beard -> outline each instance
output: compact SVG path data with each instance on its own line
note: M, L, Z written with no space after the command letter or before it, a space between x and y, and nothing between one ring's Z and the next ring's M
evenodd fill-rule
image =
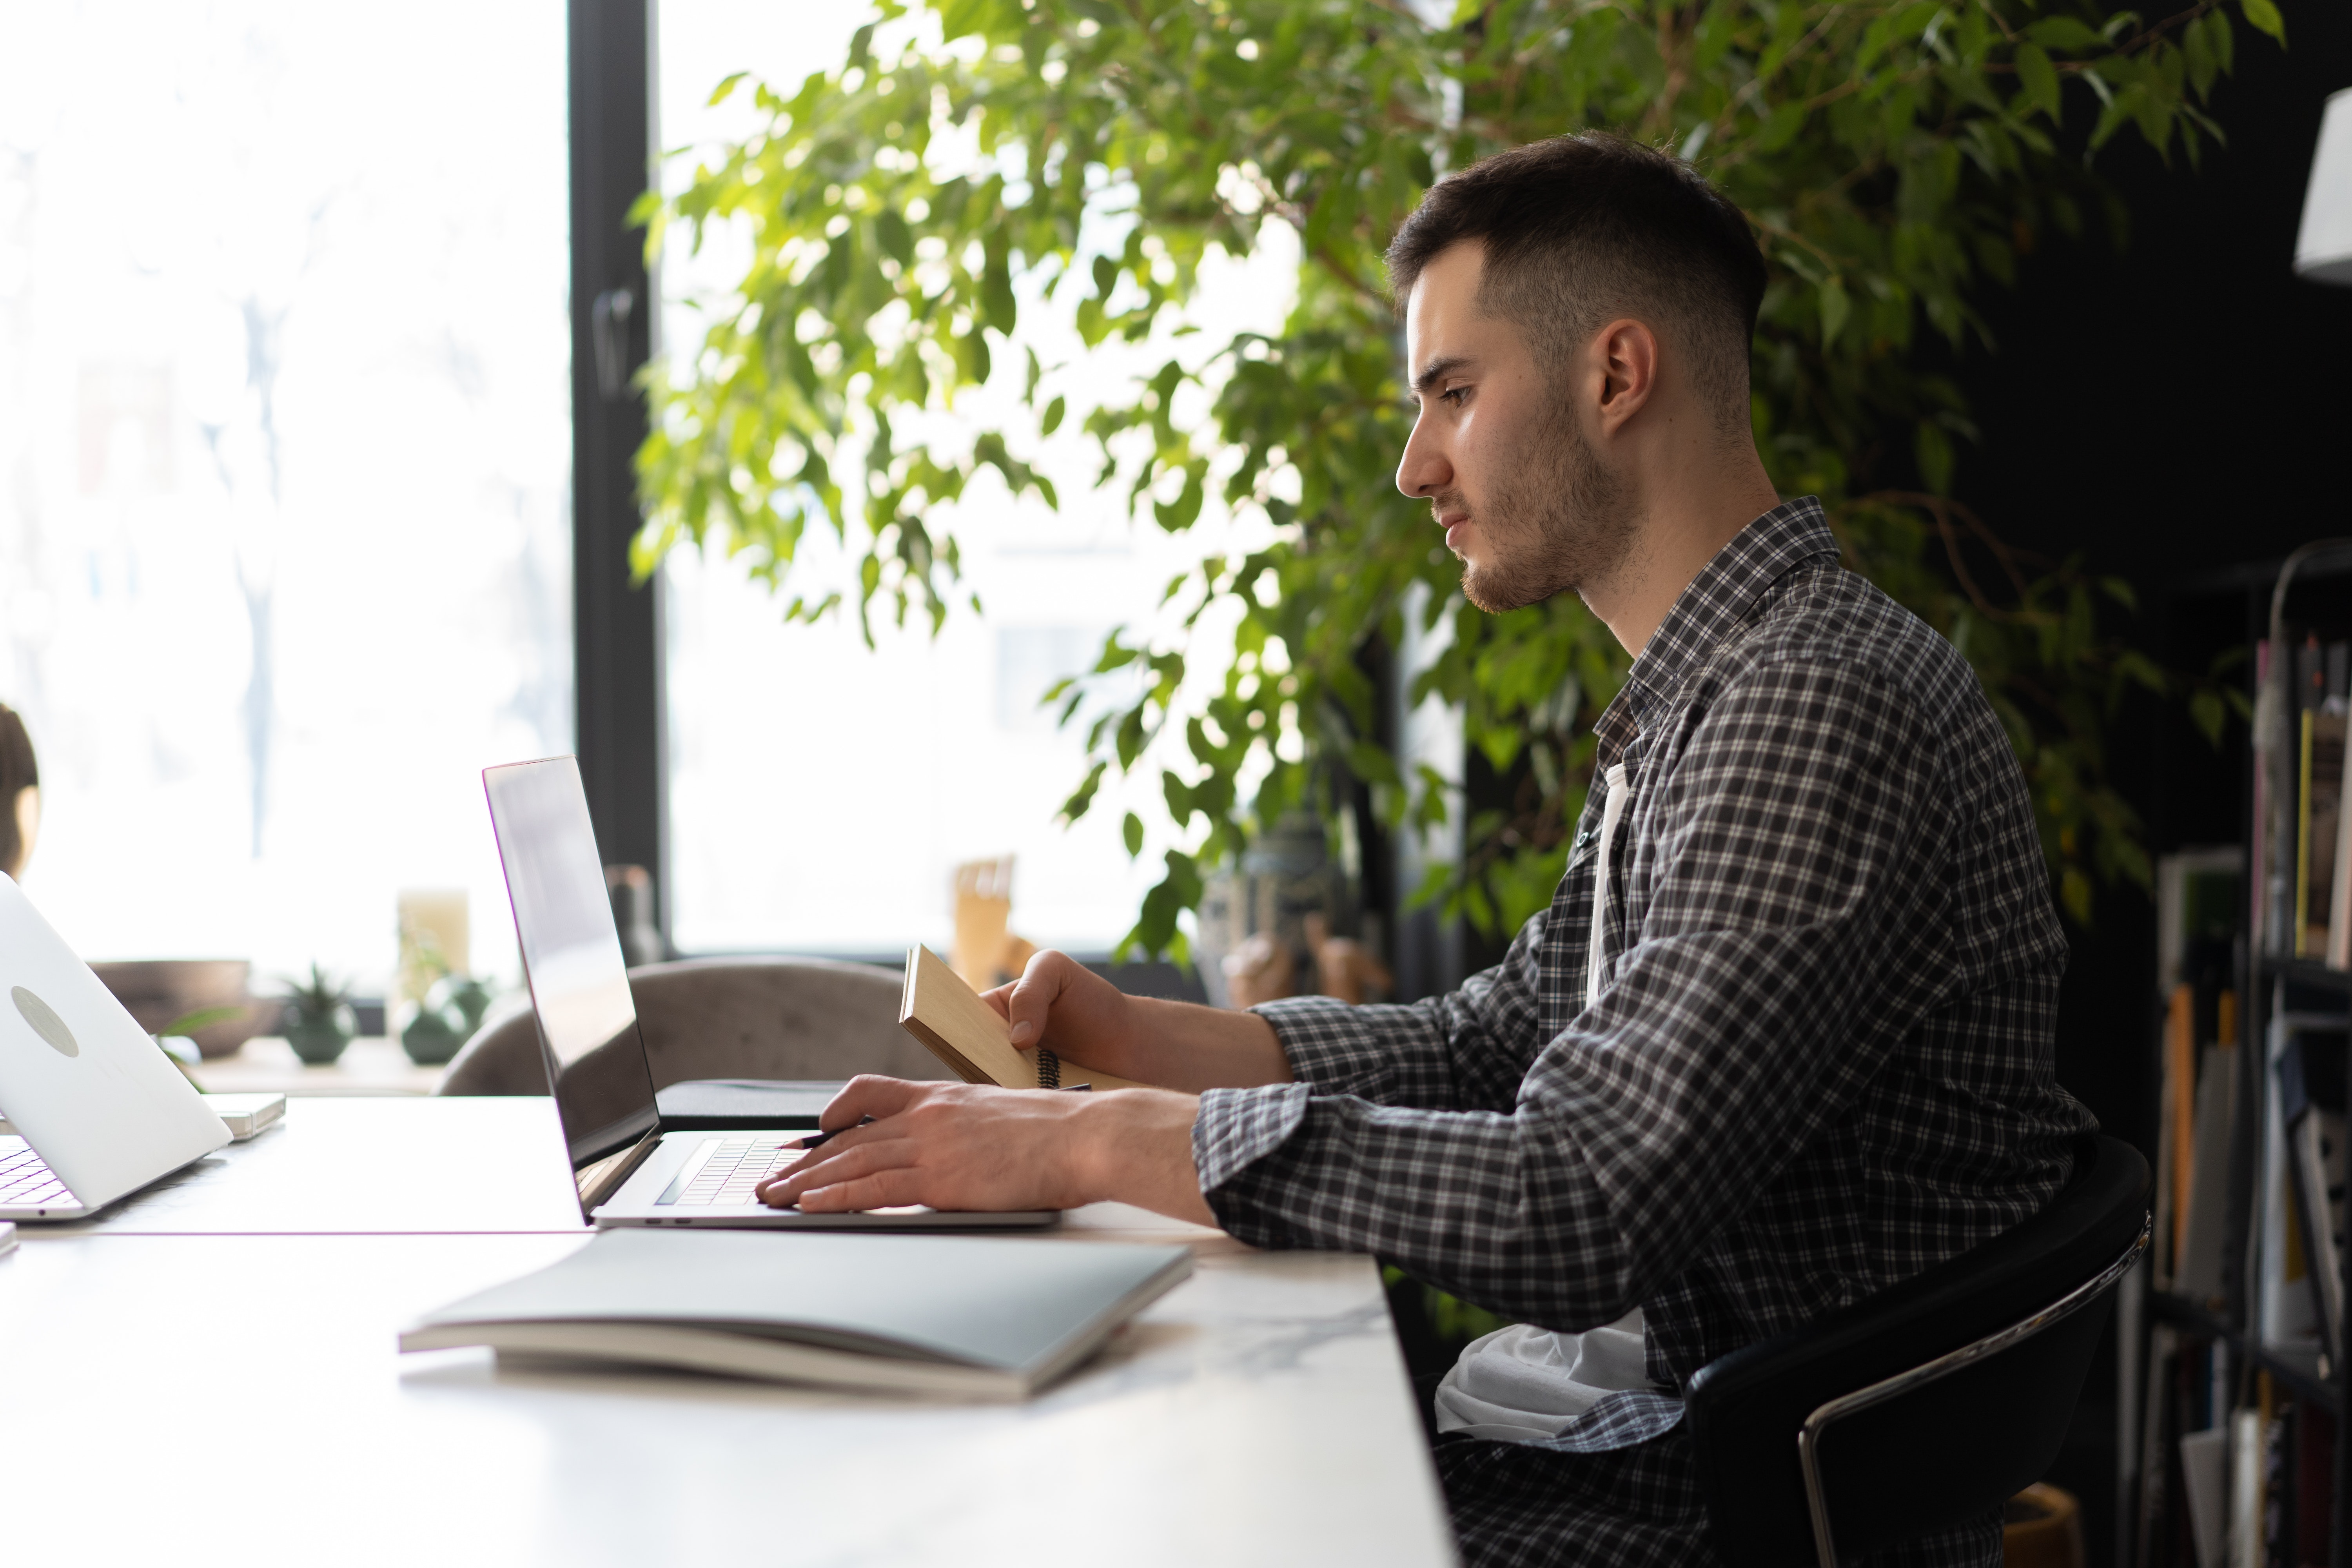
M1529 461L1498 476L1485 504L1472 508L1459 489L1433 497L1436 510L1464 510L1486 543L1487 560L1475 563L1465 557L1462 588L1472 605L1495 615L1536 604L1565 590L1585 588L1612 574L1625 561L1636 529L1635 509L1626 483L1606 467L1565 408L1556 408L1529 445Z

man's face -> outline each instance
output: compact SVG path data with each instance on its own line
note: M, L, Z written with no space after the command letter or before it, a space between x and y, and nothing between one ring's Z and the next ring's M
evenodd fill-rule
M1573 402L1584 367L1538 364L1521 327L1479 310L1477 298L1484 273L1484 246L1473 240L1449 247L1423 269L1407 303L1407 366L1421 409L1399 468L1397 485L1407 495L1429 499L1448 546L1465 563L1463 592L1479 608L1500 614L1597 581L1625 559L1635 521L1627 487L1607 468L1580 428Z

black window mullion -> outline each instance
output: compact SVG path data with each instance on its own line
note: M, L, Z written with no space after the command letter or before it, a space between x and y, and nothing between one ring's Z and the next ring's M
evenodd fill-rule
M606 863L643 865L652 876L656 921L668 931L660 616L657 583L630 583L628 546L640 523L631 460L646 432L646 408L634 376L650 354L655 303L644 256L644 229L628 227L626 213L651 179L652 0L569 0L568 17L573 469L573 542L576 749L601 854Z

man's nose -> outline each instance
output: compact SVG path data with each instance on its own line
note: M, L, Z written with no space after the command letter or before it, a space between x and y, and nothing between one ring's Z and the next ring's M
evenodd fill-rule
M1405 495L1417 499L1429 497L1447 487L1454 478L1451 467L1437 441L1429 434L1426 419L1417 419L1403 453L1396 477L1397 487Z

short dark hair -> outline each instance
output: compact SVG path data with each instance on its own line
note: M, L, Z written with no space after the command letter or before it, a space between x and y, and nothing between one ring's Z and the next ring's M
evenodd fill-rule
M1528 328L1540 357L1562 363L1606 321L1621 314L1653 321L1688 354L1701 395L1713 404L1727 431L1746 429L1750 346L1766 283L1765 262L1745 216L1685 162L1612 134L1585 132L1554 138L1494 154L1440 180L1398 229L1386 253L1391 289L1401 306L1428 264L1452 245L1475 239L1486 248L1480 307Z

